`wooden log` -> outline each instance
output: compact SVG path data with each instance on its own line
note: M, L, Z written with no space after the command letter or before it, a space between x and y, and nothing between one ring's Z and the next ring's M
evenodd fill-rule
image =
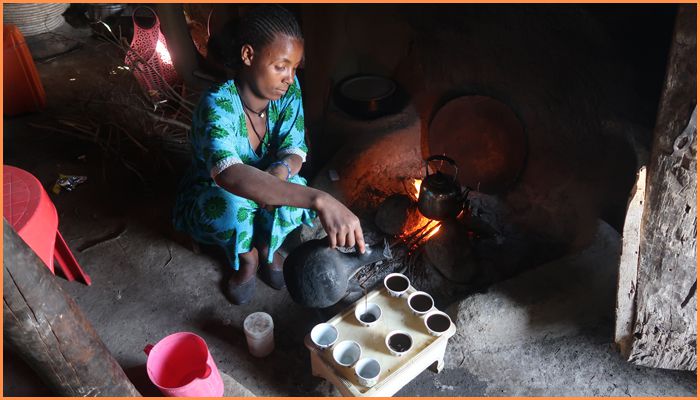
M670 369L697 370L697 293L696 243L697 227L697 165L696 154L697 144L696 97L696 7L692 5L681 5L677 16L664 88L662 94L655 128L647 180L647 192L641 226L640 254L633 339L628 360L638 365Z
M161 25L161 30L166 39L169 52L175 68L179 75L186 83L188 87L197 91L205 89L211 85L211 81L201 78L202 75L195 74L199 69L199 60L201 57L197 51L191 36L185 17L182 4L159 4L157 7L157 12Z
M75 302L61 287L38 257L4 219L3 282L3 330L5 343L21 356L58 395L67 396L140 396Z
M632 190L632 194L628 206L623 229L622 242L622 251L620 259L616 305L615 342L623 355L628 358L633 338L632 333L636 308L635 303L641 234L641 225L646 189L646 167L642 166L638 172L636 183Z

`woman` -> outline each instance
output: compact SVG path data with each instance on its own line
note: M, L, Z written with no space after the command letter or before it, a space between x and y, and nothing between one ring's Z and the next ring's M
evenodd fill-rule
M225 46L224 59L232 79L205 92L194 114L191 137L193 161L180 186L175 208L174 223L177 229L188 233L197 241L222 247L234 272L228 282L228 297L235 304L245 304L254 296L256 271L261 263L261 278L272 287L279 290L285 286L282 271L283 258L276 251L290 232L302 224L311 225L316 212L332 246L356 246L363 254L365 245L359 219L341 203L325 192L305 186L306 180L298 175L307 152L304 140L304 117L300 87L295 75L303 59L303 40L299 26L291 13L279 6L259 6L252 10L238 23L234 37Z

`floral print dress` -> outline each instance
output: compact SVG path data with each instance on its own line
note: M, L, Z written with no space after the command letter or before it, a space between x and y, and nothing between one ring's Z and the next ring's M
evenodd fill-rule
M272 163L289 154L297 154L305 161L307 150L304 139L304 116L300 86L296 77L294 83L281 99L270 102L267 115L268 121L268 130L257 154L250 145L243 107L233 80L228 81L212 88L204 94L194 113L190 138L192 154L192 162L179 187L174 210L173 222L176 229L190 234L197 242L222 246L231 265L237 271L239 267L238 254L251 251L256 241L262 240L270 246L268 262L272 262L273 256L288 234L303 223L311 226L316 214L311 210L285 206L277 207L273 213L261 208L252 200L237 196L218 186L214 180L216 175L234 164L243 163L264 170ZM292 183L306 185L306 180L295 174L288 181Z

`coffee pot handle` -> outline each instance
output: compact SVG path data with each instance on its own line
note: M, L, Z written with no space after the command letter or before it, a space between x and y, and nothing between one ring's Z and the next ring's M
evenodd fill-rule
M457 180L458 172L458 168L456 162L452 159L446 156L442 155L431 155L433 156L429 156L426 160L426 167L425 165L426 171L426 178L429 174L429 169L428 171L429 163L432 161L441 160L439 161L444 161L448 163L454 168L454 172L453 181L456 182Z

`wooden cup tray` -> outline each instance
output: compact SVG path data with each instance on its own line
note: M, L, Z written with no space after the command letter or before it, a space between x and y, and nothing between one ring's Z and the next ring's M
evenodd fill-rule
M362 351L361 358L372 357L378 360L381 366L381 372L375 385L369 388L359 384L354 369L337 364L332 355L334 346L323 350L316 347L308 334L305 339L305 345L311 352L312 375L324 378L333 384L343 396L377 396L381 397L392 396L429 366L434 366L434 371L439 372L444 364L444 355L448 340L456 331L455 325L451 322L449 329L440 336L431 336L424 323L424 316L437 309L434 307L424 315L414 315L408 305L408 296L417 290L410 285L408 290L399 297L392 297L384 287L373 291L364 296L346 310L331 318L328 323L334 325L338 331L338 338L336 344L344 340L353 340L360 344ZM401 330L410 334L413 340L413 344L410 350L400 356L391 354L385 343L386 335L393 330ZM378 304L382 309L382 316L373 326L365 327L355 318L355 307L365 301Z

